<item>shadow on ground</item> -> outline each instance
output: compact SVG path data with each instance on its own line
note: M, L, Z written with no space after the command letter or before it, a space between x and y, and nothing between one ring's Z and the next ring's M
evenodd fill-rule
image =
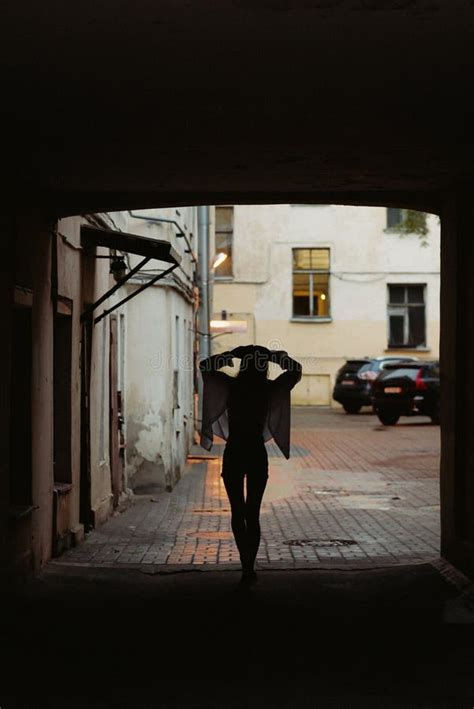
M42 577L3 592L2 672L1 707L250 707L472 707L474 695L474 664L473 625L452 625L445 622L445 606L458 592L430 565L358 572L324 571L262 571L257 588L247 593L236 590L237 572L214 571L148 575L141 571L68 567L58 570L51 566Z

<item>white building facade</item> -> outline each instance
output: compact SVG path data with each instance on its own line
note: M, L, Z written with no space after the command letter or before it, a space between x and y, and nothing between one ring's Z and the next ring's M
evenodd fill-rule
M215 270L213 294L213 351L221 351L246 342L256 342L270 347L286 349L303 364L303 377L293 394L293 404L330 405L336 372L347 358L396 354L408 354L435 360L439 353L440 231L438 217L426 215L426 235L398 233L395 225L404 219L403 210L329 205L285 205L223 206L215 208L215 251L227 250L229 259Z
M182 207L165 209L115 213L112 217L120 230L148 238L168 241L181 258L180 266L167 276L148 287L117 309L118 324L118 375L121 398L122 436L124 444L124 486L137 494L171 490L181 476L193 438L194 426L194 380L196 293L195 279L197 230L197 207ZM118 291L115 299L120 300L130 295L170 265L152 260ZM129 254L127 264L131 270L138 264L142 257Z

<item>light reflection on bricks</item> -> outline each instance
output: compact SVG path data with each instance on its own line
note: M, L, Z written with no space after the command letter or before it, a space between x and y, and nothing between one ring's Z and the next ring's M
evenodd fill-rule
M286 462L273 443L269 444L270 478L262 507L262 541L257 560L260 567L358 567L423 562L437 557L439 553L439 494L438 489L439 427L426 425L397 426L381 431L373 416L360 417L355 430L345 417L329 411L317 413L325 427L312 427L310 414L305 427L305 412L298 414L300 425L292 430L293 449L298 453ZM198 567L239 565L239 557L231 532L229 505L220 475L221 459L199 460L194 459L172 493L138 497L131 508L88 535L84 544L67 552L55 562L114 566L127 565L185 565ZM317 544L332 539L355 540L357 544L344 547ZM314 540L315 544L289 545L287 540Z

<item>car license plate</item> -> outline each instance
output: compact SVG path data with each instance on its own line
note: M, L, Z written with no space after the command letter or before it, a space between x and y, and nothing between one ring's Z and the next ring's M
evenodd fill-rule
M402 388L400 387L385 387L384 390L385 393L398 394L402 392Z
M342 385L345 386L352 386L356 383L352 380L348 380L346 381L342 381Z

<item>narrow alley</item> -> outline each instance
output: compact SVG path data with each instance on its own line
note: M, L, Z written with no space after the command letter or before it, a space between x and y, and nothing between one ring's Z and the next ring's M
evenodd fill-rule
M422 417L402 420L396 427L383 427L370 412L350 417L340 410L311 407L297 407L293 409L292 456L287 462L272 442L269 446L270 474L262 508L262 540L258 557L259 568L371 568L375 566L426 562L439 557L439 428ZM182 479L171 493L137 496L132 507L89 534L85 543L67 552L53 563L57 565L84 564L107 567L111 566L138 565L149 568L155 565L238 568L239 560L230 526L230 510L220 474L223 443L214 446L210 454L195 446Z
M468 366L474 357L474 149L471 86L474 69L474 0L250 0L68 3L7 3L2 16L2 126L3 208L0 218L0 571L0 709L474 709L474 369ZM244 496L248 450L256 466Z
M472 640L472 588L466 578L438 557L438 486L439 428L415 417L394 427L381 427L373 415L346 416L341 410L293 408L293 457L286 461L270 446L270 481L262 513L263 541L258 561L260 582L251 589L239 589L239 566L230 530L230 517L219 473L221 443L207 460L195 446L184 474L171 493L138 496L132 506L89 534L84 543L49 563L41 575L2 589L4 616L0 646L4 676L0 693L1 707L120 708L124 707L309 708L469 709L474 695Z

